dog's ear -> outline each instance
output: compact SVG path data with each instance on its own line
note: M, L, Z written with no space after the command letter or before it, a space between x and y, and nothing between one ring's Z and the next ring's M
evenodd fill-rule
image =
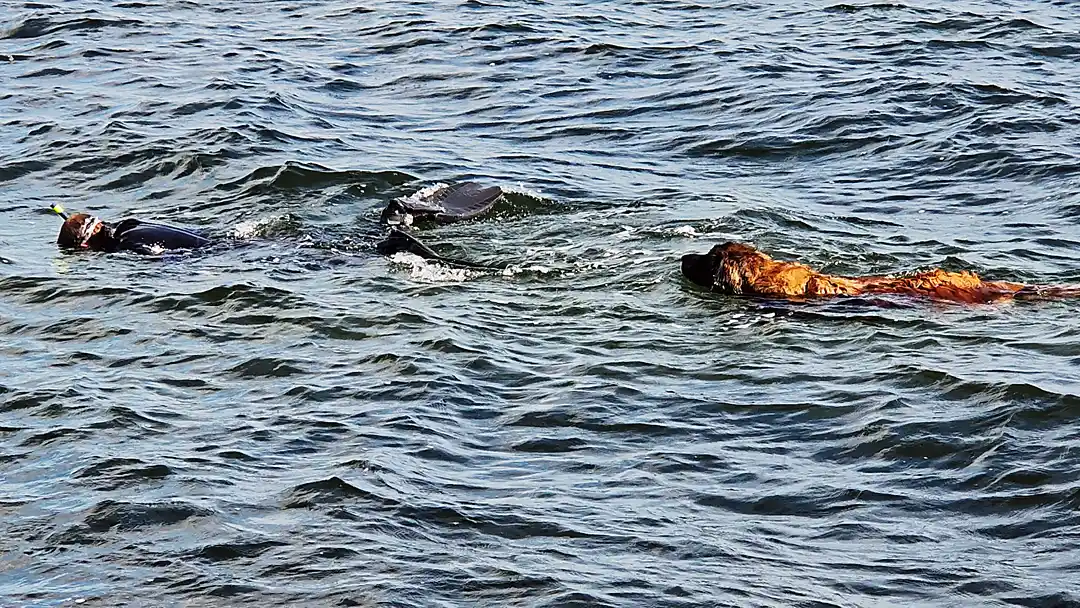
M730 242L714 246L709 253L712 264L712 282L714 290L731 295L737 295L743 293L744 281L740 267L740 251L739 244Z
M736 295L745 293L749 288L752 293L752 288L762 271L764 266L770 262L771 258L750 245L734 242L729 242L714 247L710 253L716 257L714 269L714 285L721 286L725 292Z
M726 256L722 256L716 268L714 279L714 285L722 288L724 292L734 295L738 295L742 294L745 286L745 278L743 265L738 257Z

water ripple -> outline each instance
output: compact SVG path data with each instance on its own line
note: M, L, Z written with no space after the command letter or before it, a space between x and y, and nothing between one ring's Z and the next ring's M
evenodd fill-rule
M805 303L753 301L702 293L679 277L678 257L734 239L838 273L885 274L939 266L1032 283L1077 283L1076 111L1077 10L1069 3L832 2L786 6L739 2L520 3L473 0L451 7L419 2L162 3L77 1L20 3L0 23L0 263L0 531L6 539L0 605L214 605L831 606L902 604L1070 605L1080 601L1077 573L1078 338L1071 301L968 308L880 297ZM499 186L507 193L488 218L422 230L424 241L444 254L491 263L499 270L461 270L413 258L373 256L381 208L426 187L472 180ZM57 252L54 203L107 218L140 217L197 227L223 242L205 252L143 258Z

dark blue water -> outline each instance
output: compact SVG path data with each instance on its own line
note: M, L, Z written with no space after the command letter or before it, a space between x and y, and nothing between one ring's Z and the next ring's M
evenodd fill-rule
M1033 284L1080 282L1080 4L1044 0L856 3L650 2L106 2L0 2L0 606L1068 606L1080 604L1080 329L1076 301L987 306L762 302L703 293L678 276L678 257L732 239L839 273L889 273L940 265ZM505 271L463 270L370 252L380 209L397 196L470 179L509 191L490 218L424 231L424 240L445 254L512 264ZM54 202L109 218L142 217L202 229L231 243L198 255L74 255L57 252Z

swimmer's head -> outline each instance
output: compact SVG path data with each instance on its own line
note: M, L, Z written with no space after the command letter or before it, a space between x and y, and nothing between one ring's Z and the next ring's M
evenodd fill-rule
M93 238L104 228L104 222L96 217L83 213L79 213L66 218L60 230L57 240L58 247L69 249L86 249L93 248Z

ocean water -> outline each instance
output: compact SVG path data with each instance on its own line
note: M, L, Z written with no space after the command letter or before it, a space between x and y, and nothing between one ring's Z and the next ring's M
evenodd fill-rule
M1060 1L855 2L427 1L7 2L0 7L0 606L1074 606L1080 604L1080 301L967 306L910 301L784 303L705 294L679 277L678 257L734 239L837 273L891 273L938 266L1030 283L1079 283L1080 4ZM500 186L508 193L488 218L420 231L426 243L448 255L507 265L503 270L464 270L371 251L388 200L464 180ZM54 203L111 219L141 217L203 230L222 242L208 251L147 257L58 252Z

